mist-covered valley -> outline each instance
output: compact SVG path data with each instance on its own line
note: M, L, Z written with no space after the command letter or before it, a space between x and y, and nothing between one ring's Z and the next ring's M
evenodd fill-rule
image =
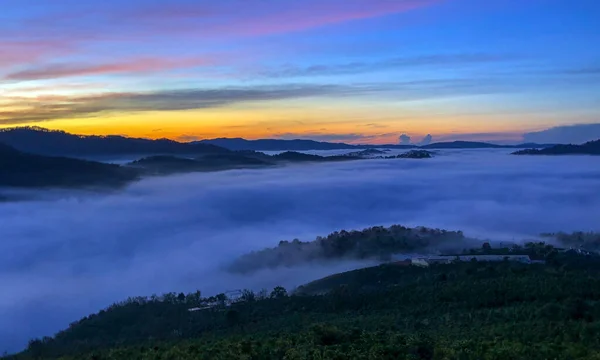
M583 156L545 157L509 156L509 149L494 150L439 150L434 158L425 160L395 159L373 159L348 162L293 165L268 169L238 170L147 178L116 192L54 191L33 192L21 190L18 194L24 201L0 202L0 350L14 351L23 347L30 338L51 334L81 317L127 297L172 291L193 291L198 289L207 294L238 288L260 289L281 285L291 288L326 275L371 264L367 262L346 261L256 272L246 275L229 273L222 269L240 255L276 245L282 240L298 239L308 241L336 230L360 229L376 225L423 226L462 231L471 238L516 241L535 238L541 232L600 231L600 158Z

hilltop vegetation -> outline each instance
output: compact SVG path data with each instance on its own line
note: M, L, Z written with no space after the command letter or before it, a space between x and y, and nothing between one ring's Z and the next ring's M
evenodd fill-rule
M128 166L134 168L139 169L144 173L150 175L159 175L186 172L214 171L241 168L259 167L273 165L273 163L261 159L257 157L253 157L238 153L231 152L222 154L208 154L201 157L193 158L184 158L172 156L152 156L143 158L129 163Z
M356 260L371 259L387 260L393 254L415 252L437 247L452 247L460 249L469 241L460 231L451 231L423 228L408 228L397 224L387 228L381 226L368 228L361 231L342 231L332 233L325 237L317 237L314 241L304 242L297 239L290 241L281 241L277 247L250 253L235 260L228 269L234 272L250 272L265 268L274 268L282 266L291 266L320 261L336 261L344 259Z
M206 300L198 293L132 298L76 322L52 338L32 340L27 350L8 359L14 360L45 359L132 359L436 359L463 359L470 360L493 359L597 359L600 352L600 264L596 261L580 261L587 256L550 251L547 264L489 263L459 263L422 268L389 264L344 273L308 284L290 295L282 287L275 288L271 293L244 291L241 300L227 307L224 293ZM189 308L216 301L216 307L189 313ZM310 295L317 288L323 295ZM547 248L544 243L533 246Z
M589 251L600 252L600 233L590 232L574 232L570 234L561 232L557 233L549 233L541 234L542 238L549 238L554 239L560 243L566 246L571 247L582 249Z
M581 145L557 145L545 148L539 149L528 149L517 151L512 154L517 155L600 155L600 140L594 140Z

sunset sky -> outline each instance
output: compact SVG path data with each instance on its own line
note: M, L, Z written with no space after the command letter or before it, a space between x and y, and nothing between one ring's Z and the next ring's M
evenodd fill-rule
M429 133L436 139L518 141L523 133L557 126L600 122L600 0L127 0L1 0L0 21L0 127L34 125L84 134L117 134L155 138L166 137L184 141L215 137L276 138L303 138L354 143L396 143L401 134L408 134L416 142Z

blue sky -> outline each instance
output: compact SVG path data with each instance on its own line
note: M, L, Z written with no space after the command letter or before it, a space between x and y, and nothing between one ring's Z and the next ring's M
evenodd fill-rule
M589 0L326 0L288 1L276 0L170 1L74 1L4 0L0 26L0 127L35 125L88 134L116 133L134 136L186 139L217 137L295 137L360 142L396 142L403 132L416 139L431 133L436 139L521 140L521 134L551 127L600 122L600 26L597 20L600 3Z

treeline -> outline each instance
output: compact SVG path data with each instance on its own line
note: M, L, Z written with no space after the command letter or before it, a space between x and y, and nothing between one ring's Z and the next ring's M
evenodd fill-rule
M454 244L461 247L467 239L461 231L451 231L421 227L417 228L410 228L399 225L388 227L378 226L365 229L361 231L341 231L332 233L325 237L317 237L314 241L304 242L297 239L291 241L281 241L277 247L250 253L242 256L234 261L229 268L233 272L250 272L265 268L274 268L282 266L293 266L318 261L349 259L372 259L389 260L393 253L420 251L433 247Z
M600 352L600 268L578 260L585 255L566 255L562 262L530 265L506 262L494 263L460 263L423 268L386 265L344 273L312 284L329 290L322 295L287 294L280 288L267 295L245 292L245 301L197 312L189 312L187 308L201 298L198 294L168 294L161 297L128 300L78 322L53 338L32 341L27 350L11 359L196 359L504 359L599 359Z
M566 233L562 232L556 233L546 233L542 234L542 237L547 238L552 238L557 240L566 246L573 247L590 251L600 251L600 233L592 232L580 232Z

